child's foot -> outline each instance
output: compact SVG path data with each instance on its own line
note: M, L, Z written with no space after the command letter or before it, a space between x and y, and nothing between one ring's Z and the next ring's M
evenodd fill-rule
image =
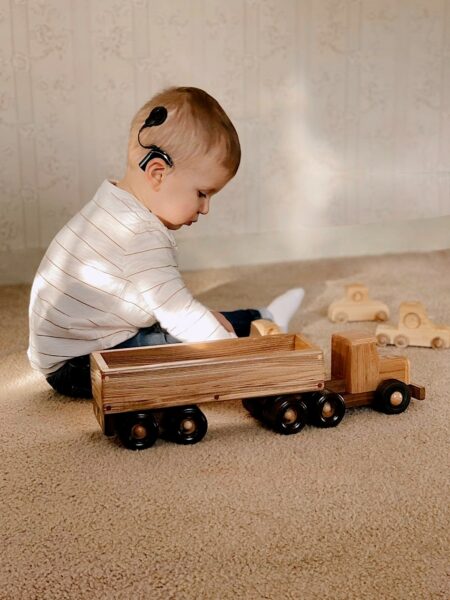
M287 332L289 323L291 319L299 307L303 299L305 293L303 288L294 288L287 291L273 300L267 307L260 309L262 318L268 318L278 325L283 332Z

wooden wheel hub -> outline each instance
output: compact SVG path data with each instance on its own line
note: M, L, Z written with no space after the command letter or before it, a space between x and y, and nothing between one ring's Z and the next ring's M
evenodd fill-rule
M401 335L398 335L394 340L394 344L398 347L402 348L406 348L408 346L409 342L409 341L405 336Z
M379 334L377 337L377 341L380 346L385 346L389 343L389 339L387 335L383 334Z
M444 347L444 342L442 338L437 337L433 339L431 344L433 348L438 349L440 349Z
M181 423L181 428L183 432L187 433L191 433L196 430L196 426L195 421L189 418L185 418Z
M333 416L335 411L333 406L329 401L325 402L322 408L322 416L325 418L329 418Z
M283 418L283 422L287 424L291 424L295 422L297 418L297 412L296 410L292 408L288 408L284 413Z
M132 427L131 434L134 439L141 439L145 438L147 434L147 430L144 426L140 424L137 424Z
M384 311L379 311L376 315L376 320L379 321L383 321L381 322L387 321L388 317L386 312Z
M393 406L398 406L402 403L403 399L403 395L400 391L396 391L392 393L390 397L390 404Z

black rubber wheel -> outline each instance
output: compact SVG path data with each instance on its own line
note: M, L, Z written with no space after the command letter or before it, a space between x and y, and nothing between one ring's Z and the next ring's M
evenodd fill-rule
M379 410L387 414L399 414L405 411L409 405L411 397L411 393L408 385L401 381L394 379L389 379L382 382L378 387L375 393L375 407Z
M206 434L208 427L207 419L204 414L196 405L168 409L164 418L166 433L168 439L176 443L186 445L194 444L202 440Z
M326 390L313 394L313 396L309 404L309 408L311 421L315 426L322 428L336 427L341 421L345 414L345 403L343 398L340 394Z
M140 450L152 447L158 436L158 424L153 414L149 412L132 412L116 417L116 431L119 438L122 443L126 448L134 450Z
M265 404L262 413L262 418L272 429L281 434L286 435L299 433L305 425L307 420L307 408L305 404L299 396L280 396Z
M264 406L267 402L267 398L251 398L242 400L242 405L253 417L257 419L261 419Z

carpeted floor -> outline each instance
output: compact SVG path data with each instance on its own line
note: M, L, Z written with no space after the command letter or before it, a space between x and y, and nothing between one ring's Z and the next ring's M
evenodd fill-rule
M427 387L427 400L413 403L405 413L390 417L365 408L349 410L339 427L327 431L306 427L298 436L280 436L259 426L236 401L205 406L210 431L201 443L187 448L159 440L153 448L140 452L126 451L115 441L102 436L89 402L62 398L26 363L28 286L0 287L2 332L1 391L1 518L0 599L73 599L273 599L388 600L449 598L449 460L450 352L411 348L399 352L411 359L413 380ZM450 250L426 254L315 261L187 273L184 277L197 297L214 310L263 305L290 286L305 286L305 302L291 324L291 331L300 331L325 348L328 362L330 333L355 325L337 326L327 321L326 308L333 299L341 296L345 282L365 282L372 296L389 304L395 321L400 300L421 299L436 322L450 322ZM374 322L362 326L374 332ZM391 347L386 353L400 353Z

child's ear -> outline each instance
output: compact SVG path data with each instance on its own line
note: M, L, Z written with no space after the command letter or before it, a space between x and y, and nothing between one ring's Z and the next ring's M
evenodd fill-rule
M160 187L166 176L167 168L166 164L163 160L158 158L153 158L147 165L145 171L145 175L154 190L158 191Z

